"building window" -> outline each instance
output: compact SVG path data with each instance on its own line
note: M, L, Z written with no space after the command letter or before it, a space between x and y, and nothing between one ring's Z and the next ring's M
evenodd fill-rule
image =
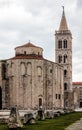
M67 90L67 83L64 83L64 90Z
M50 69L50 73L52 73L52 69Z
M68 76L67 75L67 70L64 70L64 77Z
M42 105L42 98L39 98L39 107L43 106Z
M26 51L24 51L24 55L26 55Z
M63 41L64 47L65 48L67 48L67 40L65 40Z
M59 63L63 62L62 61L62 56L60 55L58 59L59 59Z
M59 49L62 48L62 40L59 40L58 43L58 47Z
M37 68L37 70L38 76L42 76L42 69L39 65Z
M40 55L39 51L38 53L38 57Z
M27 63L27 75L29 75L29 77L32 73L32 67L31 63Z
M56 95L56 100L57 98L57 93Z
M20 67L21 69L20 68L21 75L25 75L25 63L21 63Z
M67 55L64 55L64 63L67 63Z
M80 102L80 108L82 108L82 102Z
M59 93L59 98L60 100L61 96Z

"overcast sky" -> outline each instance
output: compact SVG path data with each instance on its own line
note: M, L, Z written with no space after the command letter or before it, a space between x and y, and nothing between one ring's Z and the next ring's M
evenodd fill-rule
M26 43L30 40L32 43L41 47L44 49L44 58L49 59L47 60L55 61L55 38L54 33L55 35L55 30L58 30L62 14L62 6L65 6L65 13L69 29L70 31L71 29L73 39L72 43L73 51L73 81L82 81L82 0L0 0L0 59L7 59L14 56L15 55L14 48L20 45L22 45Z

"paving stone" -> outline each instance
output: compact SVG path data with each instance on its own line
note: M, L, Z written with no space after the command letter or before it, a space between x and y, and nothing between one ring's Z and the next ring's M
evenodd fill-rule
M71 125L66 128L65 130L82 130L82 118L78 121L77 121Z

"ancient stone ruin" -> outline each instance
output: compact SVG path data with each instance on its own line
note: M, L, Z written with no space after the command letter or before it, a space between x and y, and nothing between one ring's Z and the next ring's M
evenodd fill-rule
M19 128L23 126L22 122L21 121L19 113L17 108L16 107L12 107L10 113L10 115L8 121L8 127L11 128Z

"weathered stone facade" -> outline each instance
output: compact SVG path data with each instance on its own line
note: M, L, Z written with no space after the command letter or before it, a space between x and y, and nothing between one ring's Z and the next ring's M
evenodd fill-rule
M61 65L57 65L59 64L47 60L43 58L43 54L42 53L43 49L39 47L37 47L30 43L28 43L24 45L16 48L15 51L15 57L12 58L6 61L5 65L6 69L5 87L2 85L1 84L4 93L3 96L3 100L4 98L2 105L3 108L9 108L13 106L17 106L20 109L37 109L41 106L46 109L59 108L63 108L64 104L63 85L63 68ZM1 81L4 82L4 80Z
M64 107L69 107L73 106L73 102L70 102L70 99L73 99L73 95L72 84L72 35L69 29L68 28L65 16L65 13L63 9L63 12L60 24L59 30L55 32L55 42L56 46L55 49L56 63L57 63L63 66L64 68L63 74L64 76L64 85L63 83L64 89Z
M21 46L16 47L15 50L15 57L11 58L7 60L3 61L0 62L0 83L2 94L2 104L1 108L9 108L13 106L17 106L20 109L37 109L41 106L45 109L59 108L70 107L74 105L73 100L72 80L72 35L68 28L65 16L64 9L63 11L62 18L60 24L59 30L55 32L55 49L56 63L50 61L43 58L43 49L34 45L30 42Z

